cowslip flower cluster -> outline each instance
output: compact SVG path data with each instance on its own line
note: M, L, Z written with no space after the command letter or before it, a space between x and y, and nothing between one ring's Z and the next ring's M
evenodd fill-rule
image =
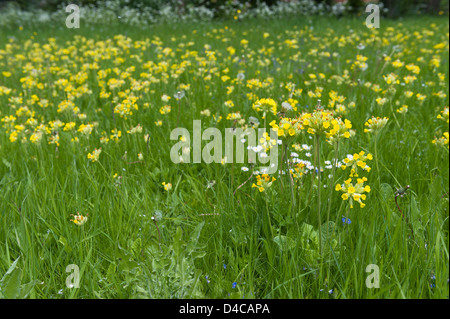
M73 219L69 220L71 221L75 224L79 226L82 226L87 222L88 218L88 214L87 214L84 216L81 214L77 212L77 215L75 215L71 214L72 217L73 215Z
M344 138L349 138L355 134L355 133L352 129L351 131L352 125L350 121L346 119L342 120L341 118L336 118L331 121L331 127L330 131L326 134L329 143L332 144Z
M386 117L381 118L379 117L373 117L373 115L371 119L370 119L364 124L366 128L364 130L365 133L372 133L376 134L383 129L386 125L389 119Z
M449 135L448 128L447 126L447 131L443 133L443 135L439 138L435 137L432 141L432 143L439 147L441 147L445 149L449 149ZM437 118L447 123L448 125L449 121L449 108L447 105L437 116Z
M92 161L93 162L94 162L98 161L101 151L101 147L100 149L96 149L92 152L87 155L88 159Z
M304 127L308 133L313 135L320 136L324 135L327 139L330 144L332 144L344 138L348 139L356 133L351 130L352 126L351 122L349 120L338 117L334 117L333 113L329 111L325 111L318 109L311 113L305 113L301 115L302 123Z
M352 184L352 178L347 179L343 184L337 184L334 190L344 192L341 196L344 201L349 200L350 204L350 208L353 208L353 202L358 202L361 208L365 208L365 203L363 203L363 200L366 200L366 194L364 193L369 193L371 190L369 185L364 185L368 178L364 177L362 178L358 178L356 184Z
M320 110L317 110L312 113L305 113L301 116L303 120L303 124L309 134L316 135L326 135L329 131L331 127L331 122L334 118L332 112L328 112Z
M353 208L353 204L355 201L359 203L362 209L365 205L362 201L366 199L366 193L369 193L371 189L369 185L364 185L365 181L366 183L368 178L364 177L359 178L359 170L367 172L370 172L370 168L366 162L373 159L373 155L369 153L366 155L365 151L360 151L362 152L347 155L347 157L343 160L343 164L341 166L342 170L346 170L350 166L350 171L349 178L342 184L337 184L334 190L343 192L342 196L341 196L344 201L349 200L350 204L350 208ZM356 184L354 184L352 178L356 178Z
M276 101L270 98L261 98L263 99L259 99L253 104L252 108L258 112L263 112L263 119L265 118L266 114L271 112L275 115L277 112L277 106Z
M268 174L263 174L261 175L257 175L256 178L257 182L252 184L252 188L256 188L260 191L258 192L262 192L268 189L276 179L274 177L270 178Z
M295 137L295 136L299 135L303 128L303 127L300 120L286 117L283 117L277 125L275 120L268 124L273 128L271 129L278 133L278 137L281 138Z
M440 147L444 148L449 149L449 132L444 132L442 137L433 139L432 142L434 144L439 147Z
M449 121L449 107L447 106L440 112L441 113L437 115L437 118L442 120L446 122L448 125Z
M373 155L369 153L366 155L364 151L360 151L362 152L347 155L347 157L342 161L346 164L341 165L341 169L344 170L348 167L350 167L351 168L350 173L350 177L358 177L357 170L358 167L365 171L370 172L371 168L367 165L367 160L371 160L373 159Z
M289 170L289 171L293 178L298 179L302 177L307 173L307 169L306 164L305 162L297 162L292 169Z

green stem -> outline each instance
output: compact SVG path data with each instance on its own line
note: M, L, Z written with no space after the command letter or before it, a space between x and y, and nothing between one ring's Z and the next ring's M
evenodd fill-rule
M177 117L177 127L179 127L180 114L181 110L180 102L182 101L178 100L178 104Z
M379 190L381 190L381 184L380 175L378 155L377 148L377 144L378 134L375 134L375 159L377 171L378 182Z
M316 134L317 154L317 170L318 170L317 174L318 180L318 201L317 205L318 215L318 220L319 226L318 224L319 232L319 243L320 255L322 259L322 240L321 219L320 206L321 196L321 182L320 161L320 136Z
M288 156L286 156L286 164L289 177L290 188L291 192L291 205L290 205L292 216L295 222L297 223L295 213L295 199L294 190L293 179L292 175L290 171L290 168L288 160Z
M331 164L333 165L332 176L330 185L329 190L328 206L327 217L327 238L329 237L328 230L329 229L328 226L330 218L330 214L332 201L331 199L333 194L333 189L335 177L336 169L336 165L338 157L339 143L340 142L336 142L334 145L335 147L335 151L334 162Z
M267 194L266 195L265 201L266 207L266 211L268 219L268 226L270 230L271 237L272 239L274 238L273 231L271 223L270 215L268 207Z

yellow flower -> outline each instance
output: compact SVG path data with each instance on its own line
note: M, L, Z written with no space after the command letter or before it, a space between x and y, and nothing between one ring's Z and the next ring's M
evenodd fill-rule
M257 182L252 184L252 188L256 188L260 191L258 192L262 192L268 189L276 179L274 177L270 178L268 174L263 174L261 175L257 175L256 178Z
M444 132L442 137L438 138L436 138L431 142L439 147L440 147L444 148L449 149L449 132Z
M163 187L164 185L164 190L166 191L170 191L172 188L172 184L170 183L162 182Z
M376 134L383 129L386 125L389 119L386 117L381 118L379 117L375 117L371 116L373 117L363 124L367 127L364 130L365 133L371 132Z
M350 200L350 208L353 208L353 203L354 201L359 203L362 209L365 205L362 201L366 199L366 195L364 193L370 193L370 185L365 185L364 187L364 182L366 182L368 178L365 177L357 179L357 184L353 185L351 177L343 183L345 184L337 184L334 190L344 192L340 197L344 200Z
M259 99L253 104L252 108L255 110L259 112L263 112L263 116L264 118L266 114L270 112L276 115L277 111L277 106L276 101L270 98L261 98L263 99Z
M90 152L87 156L90 161L94 162L98 161L100 153L101 153L101 147L100 149L95 149L91 154Z
M88 214L86 214L86 216L81 215L83 214L77 213L77 215L70 214L75 218L70 220L71 221L75 224L79 226L82 226L87 222L88 218Z

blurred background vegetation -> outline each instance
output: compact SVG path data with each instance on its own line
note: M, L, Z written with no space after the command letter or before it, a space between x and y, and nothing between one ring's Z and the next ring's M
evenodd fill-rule
M120 0L119 2L124 6L134 8L149 7L157 11L168 4L182 12L187 5L202 7L213 9L220 17L221 8L234 7L245 5L246 7L253 8L264 3L270 7L280 2L294 2L298 0L194 0ZM431 14L436 15L444 12L448 12L449 6L449 0L383 0L384 7L388 9L387 15L393 18L413 14ZM57 0L0 0L0 11L7 5L13 5L23 10L29 11L35 9L40 9L50 11L54 11L70 3L81 5L91 5L95 6L105 0L75 0L71 1ZM357 0L313 0L318 4L326 5L330 6L336 3L344 3L352 7L351 12L356 13L361 12L364 8L365 3L370 2L375 3L379 1Z

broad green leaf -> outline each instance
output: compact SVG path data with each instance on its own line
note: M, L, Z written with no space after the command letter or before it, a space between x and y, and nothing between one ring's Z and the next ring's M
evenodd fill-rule
M137 238L133 243L131 246L131 251L134 257L137 258L138 258L141 252L142 247L142 243L141 238Z
M282 235L278 235L273 238L274 242L277 244L281 251L282 250L289 250L294 248L295 247L295 243L294 240L289 237Z
M4 158L2 158L2 161L4 164L6 166L11 170L12 167L10 162L8 161Z
M199 223L193 231L191 235L191 239L189 245L188 243L187 249L188 253L190 253L196 248L198 240L200 236L201 231L205 223L203 220L201 223Z
M20 290L21 278L22 274L22 270L18 268L15 268L12 272L6 279L6 280L2 282L2 293L5 298L10 299L15 299L19 296Z
M38 282L38 280L34 280L22 285L20 289L20 293L19 294L18 299L23 299L27 298L32 289Z
M181 227L177 227L176 233L174 238L173 247L176 258L180 255L180 253L182 242L182 231Z
M384 201L386 201L394 199L394 192L392 188L389 184L385 183L383 183L382 185L381 183L381 188L380 190L381 196Z
M10 275L14 270L15 269L20 258L20 255L12 264L8 270L4 275L1 281L3 283L8 275Z

